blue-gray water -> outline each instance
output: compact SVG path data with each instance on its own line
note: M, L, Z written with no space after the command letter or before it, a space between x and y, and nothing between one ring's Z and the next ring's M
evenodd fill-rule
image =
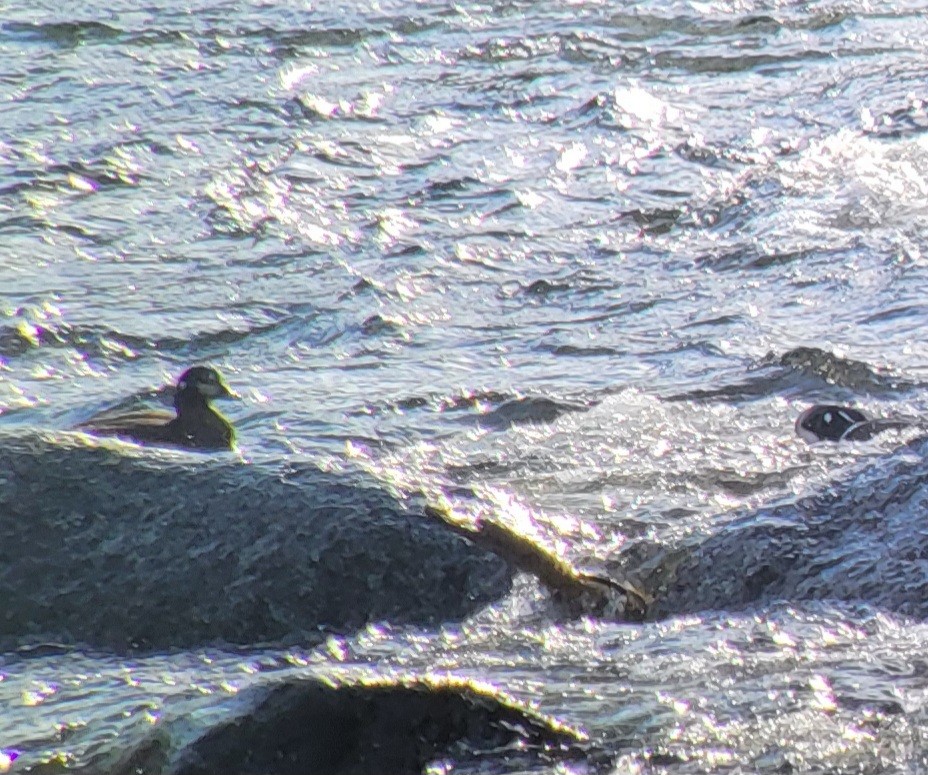
M584 731L598 752L585 760L535 760L532 770L924 772L928 767L927 589L922 448L895 432L863 445L809 447L794 436L793 419L813 401L854 402L872 414L918 416L928 411L928 348L920 336L928 295L925 225L928 221L928 7L922 2L560 2L319 4L245 2L41 3L4 6L0 22L0 432L6 438L1 582L24 597L5 600L0 665L0 767L120 771L122 757L155 733L172 753L244 707L249 690L305 676L360 682L402 676L472 680ZM408 498L445 498L464 517L491 517L531 535L583 569L633 577L664 602L670 566L700 568L709 578L678 577L670 610L644 625L555 615L532 579L503 583L455 543L402 547ZM212 460L109 443L92 455L64 431L104 408L163 400L162 388L193 362L215 363L242 398L223 407L238 429L240 452ZM156 590L179 606L194 584L204 606L223 594L219 568L238 562L258 581L248 607L222 611L228 630L151 619ZM23 568L14 542L58 548L55 525L85 526L87 560L74 578L40 562ZM312 588L305 633L281 606L294 566L339 588ZM373 589L375 620L336 630L321 600L364 600ZM457 753L433 771L511 770L506 751ZM99 465L110 471L106 519L71 493ZM162 541L162 511L187 531L158 548L163 577L125 555ZM289 635L251 643L236 639L265 608ZM59 610L50 589L84 594L85 610ZM154 633L137 653L114 646L138 636L132 617ZM712 560L686 561L714 540L722 547L714 578ZM745 576L757 595L727 595L727 583ZM319 500L351 515L349 538ZM887 497L870 499L882 474L900 484ZM443 589L458 554L471 570ZM365 547L363 518L386 517ZM411 588L420 569L428 600ZM258 547L246 559L227 546ZM250 589L228 590L237 607Z

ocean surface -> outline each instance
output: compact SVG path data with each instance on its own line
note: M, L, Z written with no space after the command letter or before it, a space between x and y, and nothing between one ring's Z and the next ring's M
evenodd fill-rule
M928 448L917 425L928 409L928 3L706 1L373 3L174 0L57 3L0 3L0 772L169 773L215 772L644 773L928 773ZM175 378L195 362L216 365L240 397L221 406L239 432L236 452L203 454L92 439L71 429L105 408L169 405ZM562 605L548 587L437 519L436 504L464 527L498 523L585 573L633 585L650 603L644 619ZM915 426L862 443L808 445L793 432L797 414L814 402L850 403L875 416L914 418Z

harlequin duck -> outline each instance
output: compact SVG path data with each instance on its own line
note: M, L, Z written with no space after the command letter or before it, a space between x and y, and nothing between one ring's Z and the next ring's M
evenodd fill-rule
M808 442L812 443L824 440L833 441L865 441L886 430L906 428L911 424L905 421L879 418L870 419L857 409L835 405L814 405L803 412L796 421L795 428L798 435Z
M145 410L125 412L115 411L104 412L77 426L78 429L93 435L116 436L144 444L174 446L201 450L232 449L236 437L232 425L210 405L211 399L235 397L215 368L196 366L184 372L178 380L173 401L176 414L161 410Z

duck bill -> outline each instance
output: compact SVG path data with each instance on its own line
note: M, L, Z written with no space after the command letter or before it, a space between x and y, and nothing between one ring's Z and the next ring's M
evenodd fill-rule
M210 399L238 399L242 396L233 391L223 382L215 384L200 385L198 389L202 394Z

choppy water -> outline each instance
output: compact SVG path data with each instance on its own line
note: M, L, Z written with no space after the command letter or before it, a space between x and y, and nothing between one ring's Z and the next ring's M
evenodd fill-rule
M920 335L928 291L924 236L928 215L928 20L925 3L655 2L291 4L165 0L146 5L7 3L0 18L0 432L4 437L0 691L0 768L128 772L126 756L156 738L170 754L146 762L147 772L170 771L189 742L248 708L252 692L300 681L468 680L585 733L580 758L512 759L512 751L455 749L434 766L450 771L814 771L925 772L928 713L923 447L897 433L860 445L808 447L793 435L794 417L812 401L856 402L874 415L922 415L928 408L928 347ZM471 516L491 516L535 537L583 569L633 577L658 599L656 618L642 625L556 615L532 579L506 580L497 565L418 519L408 494L421 489ZM243 399L224 408L239 430L241 456L148 452L117 443L89 452L62 432L106 407L156 401L187 364L216 363ZM106 481L97 504L79 494L85 482Z

